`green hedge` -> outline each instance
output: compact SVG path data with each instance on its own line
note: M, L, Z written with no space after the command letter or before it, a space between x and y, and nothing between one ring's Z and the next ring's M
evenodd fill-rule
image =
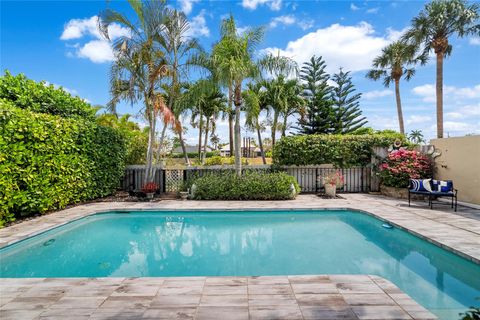
M208 158L216 156L220 156L220 151L216 150L217 151L210 151L206 153L206 158ZM184 157L183 153L173 153L169 156L172 158L182 158ZM187 154L189 158L198 158L198 152L188 152Z
M257 172L248 172L239 178L234 172L226 172L224 173L208 174L191 182L193 194L193 199L198 200L283 200L294 199L300 190L297 182L294 177L282 172L263 173Z
M353 166L365 165L371 162L372 148L375 146L391 146L396 140L400 140L403 144L407 143L405 137L399 133L385 133L383 134L351 135L312 135L292 136L284 137L275 144L273 152L273 164L278 165L306 165L333 164L337 167L341 167L345 168Z
M38 82L28 79L25 75L21 74L13 76L7 70L4 75L0 79L0 99L4 99L12 102L18 108L30 110L34 112L45 113L67 117L76 117L87 118L93 120L97 110L81 98L73 96L62 88L56 88L53 84L48 84L44 81Z
M69 204L108 195L115 190L124 171L125 143L122 135L114 129L97 125L94 121L80 118L67 118L41 113L37 113L15 107L13 102L0 100L0 226L20 216L41 213L49 210L63 208Z

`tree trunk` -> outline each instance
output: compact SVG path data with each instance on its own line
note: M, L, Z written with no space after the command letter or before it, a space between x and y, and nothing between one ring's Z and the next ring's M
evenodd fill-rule
M261 155L264 166L265 165L267 164L266 161L265 155L263 147L262 137L261 136L260 127L258 121L258 117L256 120L256 127L258 139L260 151L261 151Z
M198 160L201 160L202 144L203 125L203 116L202 112L200 112L199 125L199 132L198 149Z
M232 101L233 89L231 84L228 89L228 107L229 113L228 117L229 125L229 145L230 157L233 156L234 144L234 132L233 123L232 106Z
M276 132L278 122L278 118L279 114L277 110L275 110L274 113L272 126L271 130L272 144L272 149L275 144Z
M209 125L210 119L208 116L206 120L205 132L205 136L203 148L203 152L201 162L202 166L205 162L207 149L208 136L209 130Z
M241 142L240 121L240 117L241 97L241 83L236 84L235 91L235 130L234 134L235 146L234 150L235 154L235 169L237 176L241 176L242 171L241 154Z
M153 166L153 157L155 137L155 118L154 110L148 110L148 118L150 129L149 127L148 144L147 149L146 166L146 170L145 174L144 183L145 184L152 182L154 177L155 172L155 168Z
M437 138L443 138L444 133L443 126L443 66L444 52L438 52L436 56L437 59L436 64L436 100L437 122Z
M163 126L159 141L159 144L157 150L157 163L160 163L160 159L162 158L162 150L165 138L166 133L167 125L165 122Z
M183 139L183 127L180 127L179 131L178 132L180 142L183 154L184 155L185 165L190 166L190 162L188 156L188 154L186 148L185 143Z
M287 125L288 115L285 115L285 116L283 120L282 135L282 137L285 137L286 135L286 129Z
M397 110L399 125L400 132L401 134L405 134L404 125L402 108L401 103L400 91L399 84L399 78L395 79L395 90L396 100Z

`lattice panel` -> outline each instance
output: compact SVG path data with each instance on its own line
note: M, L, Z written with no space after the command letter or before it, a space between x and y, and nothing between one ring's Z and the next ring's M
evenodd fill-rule
M166 184L165 188L166 192L179 192L183 183L183 170L167 169L169 170L165 170L165 184Z

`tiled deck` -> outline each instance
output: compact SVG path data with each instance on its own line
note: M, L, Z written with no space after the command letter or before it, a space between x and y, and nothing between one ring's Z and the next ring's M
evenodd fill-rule
M198 319L435 319L435 317L389 282L374 276L330 276L203 278L161 278L43 279L0 279L0 319ZM475 262L480 263L480 210L462 210L456 215L445 205L431 211L423 202L409 208L405 202L367 194L347 194L343 200L325 200L312 195L303 195L292 201L183 201L169 200L153 203L133 203L123 202L86 204L33 219L0 230L0 247L4 246L70 221L98 212L113 210L173 209L283 209L348 208L362 210L459 254Z
M50 319L113 319L117 320L132 319L204 319L208 320L265 319L420 319L437 319L433 315L410 298L391 283L379 277L362 275L254 277L240 277L151 278L47 279L5 279L0 281L1 299L0 318L4 320L29 319L45 320Z

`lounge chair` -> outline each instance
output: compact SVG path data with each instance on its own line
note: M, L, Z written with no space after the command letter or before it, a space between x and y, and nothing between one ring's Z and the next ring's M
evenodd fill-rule
M453 188L453 182L450 180L419 179L409 179L408 196L409 207L410 206L411 200L411 194L417 194L421 195L428 196L429 204L430 208L433 209L433 200L442 197L451 197L451 206L456 213L457 209L457 196L458 190Z

